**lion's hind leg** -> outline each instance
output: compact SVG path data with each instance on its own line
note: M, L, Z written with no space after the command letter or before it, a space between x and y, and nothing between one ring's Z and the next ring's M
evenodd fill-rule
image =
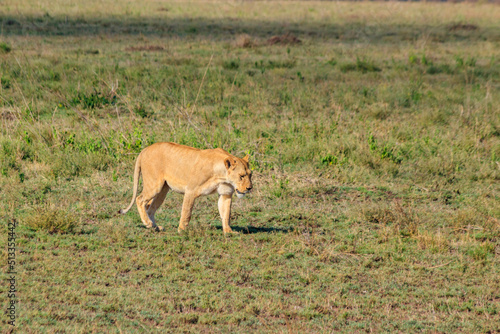
M137 197L136 201L139 213L142 221L146 228L151 228L160 229L156 224L154 218L154 214L163 201L169 189L166 185L164 181L155 185L152 185L144 179L144 184L143 191L141 195ZM166 189L163 187L166 186Z
M165 183L160 191L152 201L147 210L147 212L148 216L153 223L153 226L156 226L157 229L161 231L163 230L163 227L156 225L155 216L154 218L154 216L157 210L161 205L164 201L167 194L170 189L166 183Z

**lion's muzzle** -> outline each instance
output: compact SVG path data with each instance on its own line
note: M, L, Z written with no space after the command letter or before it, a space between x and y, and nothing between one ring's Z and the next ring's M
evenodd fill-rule
M243 198L247 193L249 193L252 188L247 188L247 190L243 192L242 192L237 189L235 189L237 197L239 198Z

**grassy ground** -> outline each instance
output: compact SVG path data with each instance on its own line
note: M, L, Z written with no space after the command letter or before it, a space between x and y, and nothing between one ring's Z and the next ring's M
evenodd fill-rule
M0 6L0 172L0 220L6 232L8 222L17 221L18 332L251 332L500 332L500 188L500 7L486 4L365 3L321 2L224 2L88 1L70 4L66 1L3 0ZM202 148L222 147L240 157L249 152L254 170L254 192L243 200L234 200L232 226L240 235L223 237L214 196L198 200L188 233L180 236L176 231L183 197L171 193L156 216L167 231L158 234L142 228L136 208L123 217L114 214L130 202L134 159L143 147L158 141L172 141ZM11 330L6 315L8 286L0 286L3 332ZM1 252L0 267L7 273L7 252ZM7 250L7 237L0 238L0 246Z

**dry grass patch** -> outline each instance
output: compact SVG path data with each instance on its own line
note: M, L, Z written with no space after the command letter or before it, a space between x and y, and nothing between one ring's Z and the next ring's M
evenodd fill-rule
M394 234L400 234L404 236L414 236L418 234L418 228L420 223L420 220L414 209L410 206L402 206L400 202L395 200L388 205L379 203L372 203L360 207L359 212L360 218L364 221L384 226L390 226L390 228Z
M258 46L258 43L254 38L247 34L241 34L237 36L234 42L234 44L236 47L243 48L250 48Z
M446 233L438 230L437 232L421 231L416 237L417 243L419 248L423 250L429 250L433 253L442 253L446 252L450 250L450 240L446 237Z
M29 216L25 220L26 225L35 230L43 230L51 234L56 234L77 233L81 225L81 223L78 217L65 209L58 208L51 206L46 207L39 207L33 210Z

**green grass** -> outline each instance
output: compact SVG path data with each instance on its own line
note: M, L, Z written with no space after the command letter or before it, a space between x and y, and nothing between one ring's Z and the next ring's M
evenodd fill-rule
M86 1L76 4L60 1L6 1L2 2L0 56L0 224L5 231L9 221L17 220L18 332L145 332L484 332L500 331L500 247L500 8L491 4L295 2L183 3ZM176 233L183 197L169 193L156 219L166 230L160 233L144 229L135 208L123 217L115 213L130 202L134 159L143 148L157 141L171 141L201 148L221 147L240 157L250 153L254 174L253 194L233 203L232 227L241 234L224 237L214 196L198 200L187 233ZM0 286L0 304L7 309L7 285ZM2 252L0 263L3 273L7 272L7 252ZM6 315L1 317L2 330L9 331ZM0 246L8 248L5 236Z

